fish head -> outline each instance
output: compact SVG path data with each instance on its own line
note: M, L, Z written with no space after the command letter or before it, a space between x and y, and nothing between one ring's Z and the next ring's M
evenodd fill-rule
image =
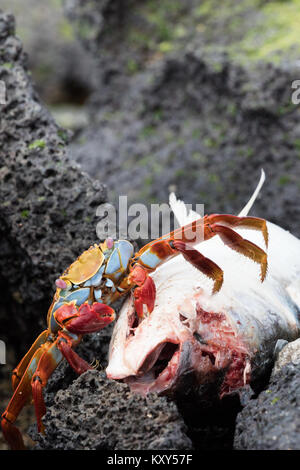
M190 289L186 296L183 289L171 289L170 284L166 290L163 285L158 291L158 297L154 309L151 314L140 320L135 311L133 295L127 299L121 310L119 318L114 329L110 345L108 366L106 370L108 378L116 380L121 380L129 385L132 391L145 395L151 392L162 394L171 394L183 387L193 384L202 385L224 380L223 392L226 387L226 375L231 372L231 385L244 384L247 352L239 338L232 329L224 312L204 310L202 300L205 296L201 288ZM235 363L235 372L230 369Z

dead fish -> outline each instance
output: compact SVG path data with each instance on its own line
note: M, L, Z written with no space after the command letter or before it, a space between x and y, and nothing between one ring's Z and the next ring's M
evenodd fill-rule
M189 263L180 255L166 262L151 274L155 283L157 292L155 306L151 314L140 322L134 308L133 297L128 298L122 308L111 339L108 366L106 370L108 378L127 382L132 390L145 395L151 391L162 394L174 392L190 373L198 385L217 384L219 398L252 383L263 375L273 361L276 344L296 339L300 334L300 240L287 231L270 222L266 222L269 234L268 259L268 273L263 284L259 279L259 266L225 246L219 238L215 237L196 246L202 254L217 263L224 271L224 282L220 292L213 295L211 281ZM171 194L170 205L181 226L200 216L194 212L188 213L184 204ZM243 229L235 229L245 238L265 249L261 233ZM247 215L264 181L264 173L250 201L239 215Z

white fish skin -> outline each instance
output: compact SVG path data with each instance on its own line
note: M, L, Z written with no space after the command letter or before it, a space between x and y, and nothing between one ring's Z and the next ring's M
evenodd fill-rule
M300 335L299 313L300 309L300 241L286 230L268 222L269 241L268 256L268 272L265 281L261 283L259 266L225 246L218 237L199 244L197 249L220 266L224 272L224 283L219 293L211 295L212 282L189 263L180 255L168 261L152 273L157 291L154 311L138 325L130 329L135 315L132 297L128 298L122 308L111 339L107 376L112 379L122 379L129 383L132 389L143 394L154 391L160 393L175 389L181 376L193 371L199 383L212 382L223 372L224 378L220 391L221 396L255 379L272 362L274 348L278 339L294 340ZM241 235L265 249L263 238L260 232L238 229ZM169 351L161 351L166 343L174 343L175 347L168 346ZM157 365L160 358L164 361L157 371Z

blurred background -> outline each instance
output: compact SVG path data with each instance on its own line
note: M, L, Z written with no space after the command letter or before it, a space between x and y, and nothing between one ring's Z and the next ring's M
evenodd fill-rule
M28 65L39 93L59 124L73 132L68 153L92 176L107 184L110 200L116 202L118 194L127 194L130 202L167 202L169 191L173 190L188 203L204 203L206 212L218 211L237 212L244 204L258 181L261 167L266 170L267 180L261 197L256 206L256 214L267 217L299 232L298 225L300 186L298 175L300 171L300 144L299 107L291 102L292 81L300 77L300 38L298 32L300 17L300 0L269 1L265 0L203 0L125 0L50 0L43 2L36 0L1 0L1 7L16 16L16 29L28 54Z
M7 50L0 49L1 62L0 75L9 83L10 101L0 117L3 143L0 147L0 247L1 333L8 344L7 363L0 371L5 380L0 381L1 408L11 396L10 373L45 323L46 313L53 294L54 281L79 253L96 240L96 208L107 199L102 183L107 186L108 201L117 204L119 195L128 195L129 203L166 203L172 190L188 204L204 204L205 213L220 212L237 214L248 200L258 182L262 167L266 174L266 181L251 214L268 219L300 236L300 105L292 103L293 82L300 79L300 0L46 0L0 0L0 9L15 16L17 40L0 18L0 40L5 39ZM32 94L30 81L24 76L21 43L27 55L27 70L37 93ZM33 422L32 409L28 408L20 427L26 432L29 421ZM61 128L57 128L39 105L40 98ZM70 163L78 163L92 179L82 176L81 171L65 162L65 152ZM0 436L0 449L7 447Z

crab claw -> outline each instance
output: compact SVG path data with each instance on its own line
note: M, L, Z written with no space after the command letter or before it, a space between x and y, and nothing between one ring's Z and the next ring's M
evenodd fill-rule
M74 304L67 304L60 307L55 313L55 318L57 322L68 330L69 332L77 334L84 334L99 331L110 323L115 320L115 310L105 304L96 302L91 305L86 303L80 306L78 310Z
M133 269L129 275L129 279L132 284L138 286L134 289L133 293L135 300L135 307L137 314L140 318L144 318L144 305L150 314L153 310L156 296L156 290L155 285L153 279L149 275L147 271L141 265L136 265Z
M155 295L155 285L151 277L147 277L144 283L141 287L137 287L134 292L135 302L135 308L137 313L140 318L144 318L144 304L150 314L154 310Z

